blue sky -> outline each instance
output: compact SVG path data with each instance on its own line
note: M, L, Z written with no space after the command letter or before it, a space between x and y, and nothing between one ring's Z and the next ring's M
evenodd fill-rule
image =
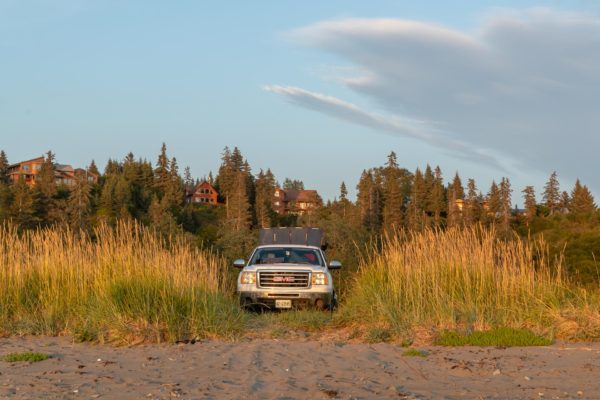
M128 152L155 161L162 142L167 142L169 154L199 177L217 169L224 146L238 146L254 170L270 167L281 182L286 177L300 179L329 199L337 195L342 180L353 190L363 168L382 165L390 151L396 151L400 165L411 170L429 163L440 165L448 181L457 170L465 181L473 176L485 194L492 180L507 176L513 181L513 203L522 204L520 190L530 183L540 190L552 170L557 169L563 189L570 191L577 176L597 194L600 181L595 175L598 165L593 152L600 145L598 105L600 62L600 1L449 1L429 2L399 1L256 2L23 0L0 0L0 146L13 161L35 157L52 148L59 162L82 166L94 159L101 168L109 157L122 159Z

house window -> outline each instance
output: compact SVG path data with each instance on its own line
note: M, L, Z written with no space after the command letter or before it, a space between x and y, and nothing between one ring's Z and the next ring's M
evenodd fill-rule
M28 165L23 165L23 171L28 171L30 170L30 166Z
M274 204L276 205L274 206L279 206L280 204L279 200L278 202L277 200Z
M280 196L279 191L275 191L274 195L276 196L274 197L279 197Z
M34 164L33 167L34 171L40 171L41 169L41 164Z

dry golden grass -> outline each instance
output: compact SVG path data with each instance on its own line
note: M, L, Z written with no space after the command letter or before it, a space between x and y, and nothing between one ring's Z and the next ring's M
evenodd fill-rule
M560 259L550 260L543 241L530 242L516 238L509 240L499 240L494 231L477 227L467 229L429 230L422 233L401 234L385 239L381 250L372 249L371 254L363 261L346 310L346 318L357 323L359 320L386 325L398 331L424 326L430 329L484 330L496 327L526 328L547 336L568 339L585 339L598 338L600 334L600 303L597 292L593 293L571 286L565 276Z
M12 226L3 226L0 230L0 321L4 334L73 334L82 340L171 341L192 336L230 336L240 329L242 316L231 297L232 289L224 261L212 253L194 248L180 237L164 239L147 228L131 223L122 223L115 229L102 225L90 235L72 232L63 228L51 228L19 233Z

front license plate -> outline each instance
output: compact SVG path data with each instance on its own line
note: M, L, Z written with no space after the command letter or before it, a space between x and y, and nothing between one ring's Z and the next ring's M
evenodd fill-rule
M292 302L293 301L284 299L282 300L275 300L275 307L278 308L291 308L292 304Z

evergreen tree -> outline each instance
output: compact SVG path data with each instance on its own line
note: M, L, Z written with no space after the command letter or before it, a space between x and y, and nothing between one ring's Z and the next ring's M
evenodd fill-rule
M428 195L427 198L427 213L433 217L435 227L441 225L441 217L442 213L446 207L445 190L443 183L443 179L442 172L439 166L436 167L434 172L432 173L431 169L428 164L427 166L424 177Z
M52 199L57 192L55 177L55 166L54 164L55 158L54 154L50 151L48 151L45 158L40 170L38 174L37 173L36 185L39 189L45 196Z
M560 199L560 193L559 184L556 171L554 171L551 175L548 181L545 185L543 195L543 199L550 212L551 215L558 211L559 207Z
M255 206L257 222L260 227L265 228L271 227L276 212L273 209L273 198L275 191L275 179L270 169L265 172L261 169L258 175L255 184L256 184L255 197Z
M118 161L111 159L109 159L105 168L104 173L105 176L113 175L117 175L121 173L122 169L121 165Z
M8 159L4 151L5 150L0 150L0 184L5 183L3 184L7 184L9 181L8 172L9 168L9 164Z
M383 214L383 227L388 232L392 232L400 228L402 223L402 211L403 201L398 179L399 171L396 154L392 151L388 157L388 162L383 171L383 191L384 195Z
M567 213L570 209L571 198L570 197L568 192L564 190L561 194L558 209L561 213Z
M162 143L161 149L154 171L155 193L157 194L158 200L161 200L169 191L172 186L172 177L170 169L170 162L167 153L166 143ZM168 198L169 203L172 199Z
M90 173L95 175L97 177L101 176L100 175L100 173L98 169L94 160L93 159L87 169Z
M505 232L509 232L510 228L511 212L511 195L512 191L510 182L508 178L502 178L499 190L500 203L501 221L501 230Z
M342 218L346 219L349 215L351 204L351 202L347 199L348 193L347 188L344 181L343 180L340 186L340 198L339 202L341 213L340 213Z
M447 225L448 227L457 226L462 224L462 207L464 207L464 189L460 178L457 171L456 173L453 182L449 185L448 190L448 210Z
M305 189L303 181L299 180L292 180L289 178L285 178L283 185L283 189L286 190L303 190Z
M50 151L48 151L39 171L37 175L33 196L37 215L40 221L45 224L51 224L58 221L60 216L59 215L57 204L55 197L57 193L57 189L55 177L55 168L54 164L55 158L54 154Z
M465 224L470 226L474 224L481 219L482 210L477 188L475 180L471 178L472 179L468 179L467 186L467 192L464 204L463 215L464 213L464 220Z
M159 200L157 196L153 196L150 205L148 213L153 228L164 235L167 236L176 234L179 230L178 225L168 209L169 206L165 200Z
M487 196L487 204L488 208L487 212L492 221L495 221L501 213L502 206L502 202L501 198L500 191L497 184L493 181L491 185L490 190Z
M407 208L407 213L408 227L413 230L422 230L426 224L426 218L425 209L427 206L427 201L426 183L425 178L419 168L417 168L414 175L414 179L411 192L410 201ZM431 183L433 184L433 179Z
M537 204L535 196L535 190L533 186L526 186L522 192L523 194L525 209L526 223L528 224L535 218L537 210Z
M91 186L85 176L77 176L75 179L75 184L69 194L68 204L69 222L70 226L74 229L85 229L87 225L90 212L91 198Z
M20 228L33 228L40 221L36 216L33 193L32 192L27 185L23 177L21 177L12 187L12 199L9 212L11 218Z
M358 214L361 224L367 228L373 233L378 233L381 222L381 196L380 189L376 181L372 170L364 170L357 186L357 200Z
M192 176L191 171L189 166L186 166L184 170L183 182L186 193L190 193L193 190L194 186L194 180Z
M594 202L594 198L586 185L581 185L580 181L578 178L577 180L571 194L571 200L569 209L572 213L579 214L591 213L596 210L596 206Z
M229 216L227 222L227 226L234 231L238 231L245 230L250 228L251 218L250 204L248 200L246 189L247 185L246 174L242 171L237 171L235 175L235 186L233 187L233 191L229 196Z

